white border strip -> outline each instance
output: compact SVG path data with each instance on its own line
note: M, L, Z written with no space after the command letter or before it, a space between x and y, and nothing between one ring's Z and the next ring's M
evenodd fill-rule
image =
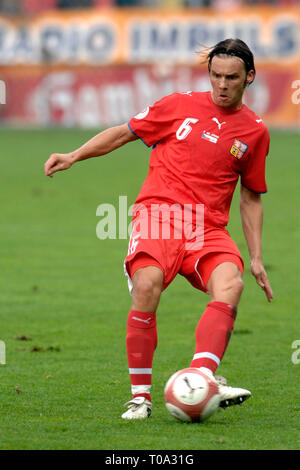
M197 274L199 278L202 285L203 289L207 289L206 288L204 284L203 280L197 268L198 268L199 258L196 262L194 267L195 271Z
M220 364L220 360L217 356L212 353L208 352L200 352L202 353L197 353L193 356L193 360L196 359L203 358L207 358L211 359L217 363L218 366Z
M152 374L152 368L129 368L129 373L132 374Z

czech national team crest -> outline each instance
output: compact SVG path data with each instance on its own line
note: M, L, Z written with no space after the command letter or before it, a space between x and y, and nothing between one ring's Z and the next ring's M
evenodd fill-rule
M231 155L235 156L234 157L239 159L242 158L246 151L248 147L249 146L235 138L232 146L230 150Z

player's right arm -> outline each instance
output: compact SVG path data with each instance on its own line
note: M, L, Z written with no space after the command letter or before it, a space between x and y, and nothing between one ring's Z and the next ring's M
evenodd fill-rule
M52 154L46 162L44 166L45 175L52 177L55 172L65 170L71 167L75 163L82 160L107 154L129 142L139 139L129 128L127 124L124 124L119 126L109 128L98 134L74 151L69 153L63 154L56 153Z

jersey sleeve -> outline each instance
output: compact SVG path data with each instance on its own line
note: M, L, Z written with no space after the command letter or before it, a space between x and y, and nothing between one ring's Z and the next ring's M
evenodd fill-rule
M252 150L247 159L241 172L241 184L251 191L258 193L263 193L267 192L267 187L265 175L265 168L266 158L269 152L270 137L267 128L265 128L263 133L256 139L252 147Z
M131 131L136 135L149 147L154 145L171 134L176 115L175 111L178 105L178 94L174 93L163 98L156 102L151 106L149 106L140 113L135 116L129 121L128 125Z

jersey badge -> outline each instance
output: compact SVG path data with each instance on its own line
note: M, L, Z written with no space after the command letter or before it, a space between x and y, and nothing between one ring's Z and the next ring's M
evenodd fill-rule
M238 159L242 158L249 146L235 138L232 146L230 150L231 155Z
M147 107L142 111L133 117L136 119L140 120L144 118L148 115L149 111L149 106Z
M213 143L217 143L219 136L215 134L211 133L207 131L203 131L202 135L201 137L205 140Z

